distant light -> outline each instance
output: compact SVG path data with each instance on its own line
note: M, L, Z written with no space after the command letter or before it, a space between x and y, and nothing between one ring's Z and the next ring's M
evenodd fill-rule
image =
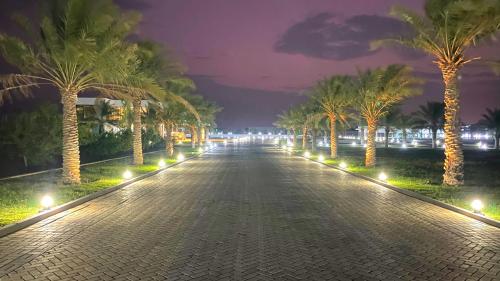
M166 164L164 160L162 159L160 159L158 163L158 165L161 169L162 168L166 167Z
M304 157L309 158L311 155L309 151L305 151L304 153Z
M227 145L229 143L227 142L229 141L225 140L223 141L224 145Z
M153 143L151 140L147 143L150 145Z
M484 150L487 150L488 148L487 144L482 144L480 148Z
M133 175L131 171L130 170L126 170L122 175L123 178L127 180L132 178Z
M180 145L184 143L182 141L178 141L177 144Z
M415 140L413 140L412 143L413 146L417 146L418 144L419 143Z
M351 145L352 146L356 146L357 145L356 142L352 142Z
M204 151L204 150L201 146L198 150L199 153L203 153Z
M339 163L339 167L343 169L346 169L347 167L347 163L343 161Z
M362 146L365 148L367 148L367 144L366 143Z
M445 149L446 147L445 143L444 145L443 143L442 148Z
M388 177L384 172L380 172L382 173L379 173L378 178L380 181L384 181L385 182L388 178Z
M325 158L321 153L318 157L318 161L320 162L324 162Z
M477 145L479 148L482 148L482 144L483 146L482 142L478 142Z
M471 206L474 212L477 213L481 213L481 209L482 210L484 206L481 200L477 199L476 199L471 202Z
M258 132L258 135L262 135L262 132Z
M45 195L41 200L41 204L44 210L48 210L49 209L53 206L54 202L51 196L47 195Z
M440 145L440 141L439 140L435 140L437 141L435 142L438 147Z
M403 143L401 147L404 149L408 148L407 147L407 146L404 142L404 145Z
M271 136L273 134L270 132L268 132L268 135Z
M185 160L185 156L181 153L179 153L177 157L177 161L184 161Z
M287 147L286 145L282 145L281 147L284 151L285 149L286 151Z

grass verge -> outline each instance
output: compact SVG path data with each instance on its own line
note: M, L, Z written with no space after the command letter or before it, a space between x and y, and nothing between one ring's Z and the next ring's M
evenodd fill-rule
M61 205L97 191L117 185L123 182L122 174L127 169L131 171L134 177L154 171L158 169L158 161L163 158L167 165L175 162L175 159L167 157L166 152L161 151L147 154L144 154L144 165L137 166L131 165L131 158L126 158L84 166L81 169L81 184L68 186L62 184L60 180L61 176L61 171L56 171L30 176L19 178L0 181L0 227L9 224L16 222L37 214L40 210L40 200L44 195L49 194L54 200L54 205ZM188 157L196 154L196 151L186 146L176 148Z

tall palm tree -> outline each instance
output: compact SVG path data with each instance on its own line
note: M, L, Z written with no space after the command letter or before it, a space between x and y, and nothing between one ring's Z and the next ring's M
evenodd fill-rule
M297 136L298 131L301 126L300 114L296 108L291 108L278 115L278 120L273 124L279 128L283 128L290 132L292 136L292 144L295 148Z
M330 158L337 158L337 136L336 127L337 121L342 122L346 122L347 118L347 112L353 101L353 83L351 78L347 76L333 76L317 83L313 90L312 99L316 101L324 114L327 116L330 126Z
M362 116L366 121L368 127L367 144L365 159L365 165L369 167L376 165L376 142L375 144L377 126L381 118L388 113L391 107L405 99L418 93L416 85L420 84L420 80L412 77L410 68L402 65L390 65L384 68L379 68L372 70L368 70L359 74L357 106Z
M480 119L480 124L484 125L493 132L494 139L495 143L494 145L495 149L499 149L500 147L500 109L496 108L492 110L492 109L487 108L489 109L486 109L486 113L482 115L483 119L481 121Z
M500 2L487 0L427 0L425 6L425 17L402 7L393 7L391 14L409 24L414 29L414 36L397 40L401 43L422 50L435 57L435 61L442 74L444 84L445 122L444 126L445 138L445 156L443 184L454 186L463 184L464 174L463 167L464 163L462 147L460 137L460 98L457 86L458 73L463 66L470 62L480 58L474 57L469 59L466 55L466 51L482 39L494 34L500 29Z
M443 128L444 122L444 118L445 104L440 102L428 102L424 105L421 105L416 113L416 118L415 122L421 127L427 128L431 130L432 134L432 148L436 148L437 132L439 129Z
M50 85L58 88L63 108L63 171L62 178L64 183L71 184L80 184L80 168L77 113L76 109L77 95L84 91L126 87L116 82L121 80L123 72L133 51L121 43L135 26L140 17L135 13L123 13L109 0L98 1L76 0L60 1L52 0L44 1L45 7L42 11L41 20L34 29L29 25L24 25L24 29L34 41L29 43L12 36L0 34L0 50L6 61L19 69L20 73L9 74L1 77L0 101L6 98L9 93L17 91L25 95L30 95L29 88L45 85ZM29 19L25 18L21 22L29 23Z
M324 115L320 110L316 108L312 108L312 110L307 114L306 119L307 127L308 127L311 134L311 151L314 152L316 151L316 144L318 133L321 130L322 126L322 120L324 119Z

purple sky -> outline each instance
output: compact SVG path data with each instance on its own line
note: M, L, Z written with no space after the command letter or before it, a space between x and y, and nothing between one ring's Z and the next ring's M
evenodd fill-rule
M335 74L354 74L357 68L362 69L396 63L405 63L413 66L418 75L428 79L423 95L405 102L405 109L410 112L426 100L442 100L442 88L438 70L432 63L432 59L412 50L386 49L377 52L369 51L369 42L374 39L404 32L404 26L386 15L393 4L402 4L418 9L422 8L423 0L351 0L347 1L307 0L181 0L119 0L121 7L140 10L144 16L137 35L142 38L152 39L170 46L188 68L188 73L197 83L199 93L215 101L226 109L219 115L217 122L220 127L270 126L276 115L290 105L305 100L303 93L318 79ZM475 63L467 66L462 75L461 85L462 93L462 117L465 122L476 122L486 107L500 107L500 78L493 75L488 67ZM472 53L487 58L500 59L499 43L476 47Z

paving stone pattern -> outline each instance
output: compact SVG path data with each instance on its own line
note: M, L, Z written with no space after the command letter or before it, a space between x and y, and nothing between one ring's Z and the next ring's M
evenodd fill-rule
M500 229L404 195L311 161L291 156L272 147L243 145L221 148L127 187L42 221L30 227L0 239L0 280L272 280L500 280Z

